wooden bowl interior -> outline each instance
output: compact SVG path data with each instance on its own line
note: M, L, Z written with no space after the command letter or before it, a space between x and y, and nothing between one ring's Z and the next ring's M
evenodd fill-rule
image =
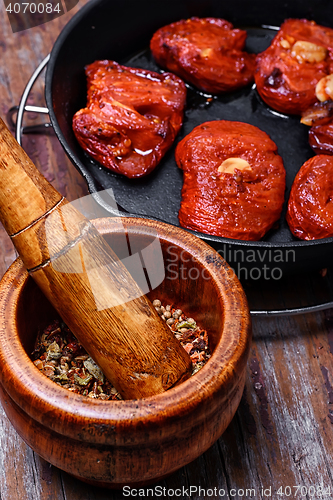
M219 341L223 327L223 311L221 303L218 299L218 292L211 279L209 271L202 262L193 257L189 251L164 238L159 236L165 267L165 277L161 284L146 295L152 300L159 298L164 304L171 304L183 310L188 317L193 317L199 325L206 329L209 337L211 351L213 351ZM19 295L16 313L16 322L18 334L23 347L29 357L31 354L38 331L42 330L54 319L59 318L58 314L31 278L27 276L22 291ZM139 228L135 228L129 232L132 254L144 248L149 251L149 245L157 235L141 234ZM127 247L124 246L124 232L113 232L103 236L121 260L126 257ZM159 261L153 257L154 248L152 248L149 260L150 264L150 271L154 272L154 263Z
M38 332L43 330L54 319L59 318L58 314L31 277L27 273L27 278L24 283L22 290L18 297L18 301L16 311L16 323L18 335L24 349L29 357L33 351L36 338Z
M150 300L159 299L164 304L172 305L183 310L188 317L193 317L199 325L206 329L209 336L210 346L213 351L220 339L223 328L223 311L220 300L218 300L218 293L208 269L185 248L178 246L159 235L159 240L162 250L165 268L165 277L161 284L147 294ZM150 250L151 254L149 259L150 271L154 272L153 265L159 261L154 256L154 248L151 244L157 235L140 234L140 228L131 228L131 249L133 254L141 249ZM113 233L104 237L120 259L125 258L127 249L122 245L122 234Z

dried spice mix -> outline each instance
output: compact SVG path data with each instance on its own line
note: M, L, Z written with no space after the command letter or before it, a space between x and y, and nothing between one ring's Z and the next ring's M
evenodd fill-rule
M59 320L55 320L37 335L34 350L31 355L33 362L38 369L47 377L68 390L81 395L104 400L118 400L123 398L106 378L100 368L88 354L80 343L66 325ZM170 305L163 306L160 300L156 299L153 304L158 313L166 322L183 347L191 357L193 367L192 374L196 373L206 362L210 357L207 332L199 327L193 318L189 318L179 309Z

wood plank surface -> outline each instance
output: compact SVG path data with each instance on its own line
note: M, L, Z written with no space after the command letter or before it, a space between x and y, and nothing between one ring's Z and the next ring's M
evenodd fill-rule
M253 344L248 365L245 392L235 417L223 436L203 455L165 480L142 491L134 492L137 496L194 499L220 498L229 500L246 498L265 499L333 499L333 311L293 317L271 318L253 318ZM1 408L0 416L0 500L106 500L126 498L121 491L112 491L86 485L47 463L33 452L16 433ZM18 103L27 81L36 67L50 50L59 32L76 11L88 1L80 0L79 4L67 14L47 24L13 35L2 1L0 4L0 113L3 118L10 107ZM85 183L66 157L54 135L25 135L23 145L28 154L48 180L71 201L88 193ZM324 298L328 284L318 276L316 280L293 279L291 284L275 283L268 292L263 285L248 285L246 289L251 299L251 307L275 307L294 302L299 305ZM0 227L0 276L17 256L4 230ZM36 84L29 99L30 103L44 105L42 78ZM43 119L31 113L24 122L34 124Z

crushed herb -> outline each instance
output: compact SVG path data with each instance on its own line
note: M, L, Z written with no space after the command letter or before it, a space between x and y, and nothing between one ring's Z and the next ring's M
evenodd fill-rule
M209 348L208 337L207 331L201 328L200 327L193 318L188 318L183 311L171 305L167 305L164 307L158 299L153 301L153 305L162 319L164 319L169 326L171 330L189 355L192 361L192 375L200 370L211 356Z
M55 320L42 331L38 333L31 357L36 367L47 377L68 390L92 398L106 400L122 400L121 396L104 375L101 369L89 355L67 326L59 320ZM199 327L193 318L187 318L183 311L171 305L163 306L157 298L153 301L153 305L162 319L166 321L169 327L191 358L193 367L192 375L199 371L211 356L208 344L208 337L207 332Z
M122 399L120 395L108 380L104 376L100 368L88 354L80 343L66 325L62 322L58 320L54 320L51 324L37 335L34 350L31 356L36 367L51 380L72 392L93 398L107 400L115 400Z

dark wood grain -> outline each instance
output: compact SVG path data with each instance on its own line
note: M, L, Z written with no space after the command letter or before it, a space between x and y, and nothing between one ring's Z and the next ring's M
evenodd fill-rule
M303 496L299 493L291 497L298 500L320 498L330 500L333 496L333 405L332 398L333 376L333 311L295 318L253 318L254 340L247 371L246 389L237 413L223 436L201 457L157 485L163 488L184 488L181 499L217 498L203 493L189 492L189 486L219 488L229 491L223 498L240 500L246 496L230 495L231 489L256 488L255 499L272 498L288 498L275 494L280 486L325 486L326 495ZM41 460L19 437L1 410L0 417L0 494L2 500L108 500L125 498L121 492L112 492L87 485ZM36 67L50 50L61 28L86 1L80 0L78 6L66 15L47 24L13 35L3 5L0 1L0 115L4 116L10 107L18 103L26 82ZM87 193L86 185L64 154L55 136L30 136L24 137L23 144L30 157L46 177L64 195L71 201ZM272 305L276 308L287 303L304 304L323 298L325 285L324 281L312 286L300 278L285 288L277 282L266 292L266 288L256 282L247 289L252 305L258 308ZM1 253L0 258L0 274L2 275L17 255L4 229L0 228ZM30 104L43 104L43 83L39 80L33 89ZM43 119L29 114L25 123L34 124ZM272 486L272 497L263 496L260 489ZM165 498L176 498L167 494Z

